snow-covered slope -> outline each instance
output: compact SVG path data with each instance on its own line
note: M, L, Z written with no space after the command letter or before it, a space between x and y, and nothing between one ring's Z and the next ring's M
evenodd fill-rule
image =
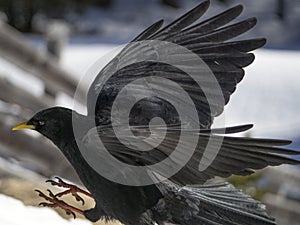
M84 221L80 219L73 220L66 220L59 216L56 212L49 208L39 208L31 206L26 206L20 201L10 197L0 194L0 203L2 211L0 218L0 224L3 225L42 225L40 224L47 225L51 225L55 224L64 225L91 225L91 223L87 221ZM2 209L5 208L5 211Z
M247 122L256 124L254 130L255 135L269 136L283 138L291 138L300 137L300 116L299 118L300 107L300 52L267 50L261 50L256 52L256 60L250 67L246 69L246 74L244 79L238 87L237 91L233 96L226 109L226 123L231 124L243 123Z

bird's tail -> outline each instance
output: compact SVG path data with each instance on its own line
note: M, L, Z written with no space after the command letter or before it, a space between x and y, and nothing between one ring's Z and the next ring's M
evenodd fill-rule
M241 224L248 225L276 224L273 218L269 217L266 212L263 204L246 195L239 190L235 188L230 184L226 183L188 187L178 187L164 183L162 183L157 185L164 195L164 198L160 200L153 210L153 215L157 217L157 221L164 221L175 224L188 225L196 225L203 224L207 225L226 224L239 225Z

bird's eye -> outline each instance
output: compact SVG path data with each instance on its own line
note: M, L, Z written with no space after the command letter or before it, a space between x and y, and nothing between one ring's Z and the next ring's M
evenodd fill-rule
M45 121L41 120L39 121L38 122L40 126L41 126L45 125Z

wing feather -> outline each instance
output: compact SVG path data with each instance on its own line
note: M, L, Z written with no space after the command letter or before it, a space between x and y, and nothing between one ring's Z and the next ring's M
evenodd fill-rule
M152 76L156 76L169 79L177 83L184 88L191 97L195 105L198 112L199 121L201 128L210 128L214 117L219 115L223 112L224 106L219 100L213 102L211 106L209 105L205 94L196 82L188 76L185 72L171 66L160 63L153 62L153 60L159 61L161 55L158 55L157 48L164 48L163 44L154 47L143 44L143 40L157 40L165 42L170 42L184 47L198 55L209 68L219 83L223 96L215 96L214 89L209 92L215 99L220 98L224 98L225 105L229 100L232 93L236 90L236 86L242 79L244 75L243 68L252 63L254 59L254 55L248 52L265 45L265 39L257 39L233 41L228 41L251 29L256 23L256 18L251 18L231 25L227 25L240 15L243 9L241 5L236 6L204 21L197 22L200 17L206 12L209 6L209 1L204 1L193 9L173 22L161 29L163 21L161 20L155 23L139 35L116 56L97 76L89 90L87 102L88 102L88 115L96 115L96 121L97 125L104 125L110 123L110 112L114 101L119 92L128 84L137 79ZM187 60L183 60L184 56L171 49L166 49L163 57L166 57L176 64L180 65L187 66L190 71L194 70L199 75L202 85L206 87L210 90L213 84L206 81L211 80L210 75L206 71L194 66L192 61ZM152 109L152 117L159 117L167 109L163 109L159 112L150 107L146 100L142 108L149 108L147 113L150 114ZM114 74L107 81L103 78L112 72ZM143 87L138 87L137 94L143 91ZM156 98L155 101L161 101L161 105L165 105L161 99ZM170 121L179 121L173 113L174 118ZM140 123L145 120L141 114ZM139 121L135 119L136 123L133 125L139 125ZM144 59L144 62L139 62L140 57ZM170 94L175 95L176 91Z
M256 170L262 169L268 166L277 166L283 164L289 164L294 165L300 163L300 161L291 158L291 156L300 155L299 151L283 148L292 142L287 140L267 139L252 138L223 136L219 134L220 129L206 130L201 132L194 130L185 130L178 127L169 127L163 142L159 139L163 134L166 128L156 127L150 131L148 127L139 126L130 128L136 136L127 137L125 131L124 138L136 149L142 148L141 146L151 146L153 149L149 151L140 151L123 145L115 135L112 127L108 126L99 128L98 131L90 134L86 138L92 142L92 134L96 138L100 137L103 142L112 155L123 162L135 165L150 165L161 162L172 154L178 144L178 139L183 132L187 133L189 138L193 139L197 136L199 140L195 150L188 162L184 165L180 171L173 175L170 180L181 185L188 185L203 184L208 180L217 176L223 177L227 177L231 175L248 175L252 173ZM191 145L188 139L183 143L176 158L172 158L174 165L166 165L167 168L178 165L189 152ZM244 125L226 129L224 133L229 133L232 131L240 131L250 129L252 125ZM215 148L218 144L220 140L222 141L215 157L210 160ZM137 140L138 137L148 137L142 145ZM199 170L199 165L207 165L206 170ZM153 171L165 176L164 171ZM213 140L210 146L207 145L209 140Z

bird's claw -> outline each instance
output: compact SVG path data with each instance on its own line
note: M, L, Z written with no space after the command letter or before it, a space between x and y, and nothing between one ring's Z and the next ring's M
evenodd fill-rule
M66 209L66 214L68 215L72 215L75 220L76 218L76 216L74 212L71 211L67 211Z
M47 191L49 192L49 196L48 196L39 190L35 190L39 195L41 197L48 201L49 202L43 202L39 203L39 206L55 208L58 207L62 208L66 213L68 215L72 215L75 220L76 216L74 212L72 210L76 211L77 212L83 214L81 213L82 211L78 209L77 209L72 206L69 205L63 201L58 199L49 189Z
M57 177L53 177L59 181L52 180L50 179L46 180L46 183L51 183L52 186L56 186L60 187L69 188L72 186L75 186L70 184L69 184L65 182L60 178L56 176Z
M66 213L68 215L72 215L75 219L76 217L75 212L84 215L84 211L69 205L63 201L59 199L61 197L68 194L72 194L75 198L77 201L81 201L83 206L85 204L84 200L80 195L79 197L78 193L82 193L92 198L94 197L89 193L81 189L74 185L64 182L61 178L57 177L54 177L58 180L52 180L50 179L45 182L50 183L51 183L51 185L60 187L68 189L64 191L56 194L55 194L48 189L48 195L45 194L39 190L35 190L38 194L40 197L44 198L44 199L49 202L42 202L39 204L40 206L49 207L53 208L58 207L62 208Z
M75 198L77 201L81 201L83 206L85 203L84 199L77 194L80 193L81 193L86 195L90 197L92 197L91 194L83 190L72 184L67 183L62 180L62 179L58 177L54 177L59 181L52 180L50 179L45 182L51 183L51 185L60 187L67 188L68 190L61 192L55 195L55 197L61 197L64 195L68 194L72 194Z
M52 202L53 199L50 197L54 196L52 192L48 189L46 190L49 192L49 196L48 196L41 191L39 190L35 190L38 194L38 195L48 201Z

